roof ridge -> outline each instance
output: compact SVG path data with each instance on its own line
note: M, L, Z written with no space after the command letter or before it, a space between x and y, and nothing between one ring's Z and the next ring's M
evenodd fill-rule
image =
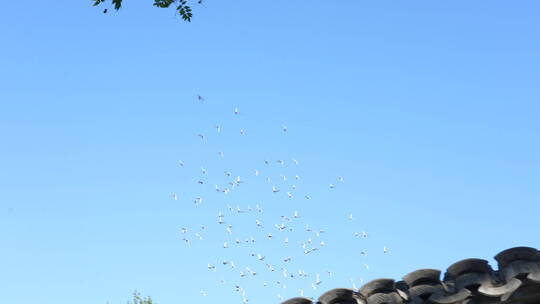
M532 303L540 303L540 251L530 247L514 247L501 252L494 256L499 270L494 270L486 260L474 258L464 259L449 266L441 280L441 271L434 269L419 269L405 275L401 281L386 278L376 279L365 284L357 290L346 288L338 288L328 291L319 297L317 301L308 298L300 297L289 299L281 304L403 304L407 303L416 304L452 304L479 303L483 304L496 303L514 303L519 300L521 304Z

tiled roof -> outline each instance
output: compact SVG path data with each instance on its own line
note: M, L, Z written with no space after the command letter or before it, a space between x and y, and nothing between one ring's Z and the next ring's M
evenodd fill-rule
M540 304L540 251L534 248L526 247L516 247L501 252L495 256L498 266L498 270L494 270L485 259L466 259L455 263L448 268L441 281L440 277L441 271L433 269L422 269L414 271L404 276L402 280L397 282L392 279L376 279L362 286L358 291L350 289L340 288L334 289L322 294L316 302L306 298L294 298L286 301L281 304L493 304L497 303L530 304Z

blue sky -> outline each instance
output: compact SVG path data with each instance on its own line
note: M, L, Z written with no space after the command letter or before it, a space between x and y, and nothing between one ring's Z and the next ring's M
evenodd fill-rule
M540 211L540 136L539 43L538 3L534 1L406 1L232 1L207 1L195 10L193 23L180 22L171 10L151 8L151 1L126 1L124 9L104 15L87 1L6 2L0 14L2 45L0 49L0 169L0 283L3 301L14 303L125 303L133 289L153 296L157 303L213 302L242 303L230 284L238 283L245 287L251 303L278 303L277 292L286 298L298 295L299 288L314 298L329 289L382 277L400 278L412 270L425 267L443 269L468 256L489 259L503 249L519 245L540 247L537 224ZM297 242L287 246L280 240L286 235L271 227L285 214L291 217L294 210L301 212L290 240L317 239L303 228L325 229L326 247L311 255L297 255ZM291 270L303 268L312 275L309 279L287 282L287 290L273 283L263 288L261 281L275 282L276 277L245 253L252 251L264 253L269 261L293 255ZM226 184L225 169L246 181L228 197L214 191L214 184ZM258 277L247 279L219 264L226 258L259 271ZM222 242L255 236L258 244L222 249ZM226 203L246 209L261 203L264 213L233 214L227 210ZM218 210L234 225L232 240L217 223ZM293 200L284 195L295 174L300 176ZM316 291L307 284L320 272L323 282ZM181 241L180 227L189 227L190 246ZM353 233L364 230L370 234L367 239L354 238ZM197 208L191 201L199 195L206 200ZM253 224L258 217L266 224L262 231ZM205 269L209 262L220 266L216 272ZM271 193L271 184L284 189L278 194ZM201 242L192 237L197 230L205 237ZM269 231L277 236L272 241L264 238ZM288 182L279 181L280 173L289 176ZM213 127L219 124L224 127L219 135ZM171 199L172 192L181 196L177 202ZM205 97L204 104L196 101L199 94ZM287 161L283 167L276 163L279 158ZM201 176L201 165L209 171ZM204 142L196 136L205 133Z

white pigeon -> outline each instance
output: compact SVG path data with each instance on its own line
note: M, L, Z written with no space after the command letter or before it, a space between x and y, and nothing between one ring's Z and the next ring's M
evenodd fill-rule
M282 223L279 225L275 224L275 226L278 230L282 231L282 230L286 229L286 227L284 223Z
M253 276L257 274L254 270L253 272L249 267L246 267L246 271L252 275L253 275Z
M246 211L240 210L242 209L238 206L240 205L237 205L236 210L237 213L243 213Z
M357 290L358 289L355 283L354 284L354 280L351 278L348 280L350 281L352 285L352 289L355 290Z

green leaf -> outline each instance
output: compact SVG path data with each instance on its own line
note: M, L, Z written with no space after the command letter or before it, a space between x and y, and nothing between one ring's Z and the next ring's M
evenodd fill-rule
M162 8L167 8L177 0L154 0L154 4L152 5Z
M112 2L114 5L115 10L119 10L121 8L122 4L122 0L112 0Z
M96 6L104 2L106 0L94 0L94 2L93 6Z

